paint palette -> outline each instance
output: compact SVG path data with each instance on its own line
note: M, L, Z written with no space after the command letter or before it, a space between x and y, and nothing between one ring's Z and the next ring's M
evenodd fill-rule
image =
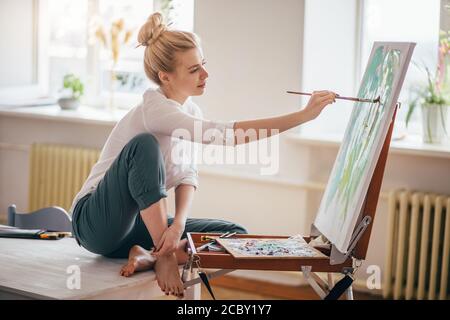
M326 256L316 249L305 242L303 238L297 237L291 238L218 238L217 242L236 259L255 258L275 259L286 258L326 258Z

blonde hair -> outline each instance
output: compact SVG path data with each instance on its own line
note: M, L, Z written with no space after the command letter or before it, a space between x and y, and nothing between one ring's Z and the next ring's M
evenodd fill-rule
M145 46L144 59L144 69L148 78L160 86L161 82L157 72L162 71L170 73L175 70L177 62L175 58L175 53L179 52L183 52L193 48L200 48L200 39L194 33L175 30L169 30L167 25L163 24L163 17L159 11L150 15L146 22L140 29L138 35L138 41L140 45Z

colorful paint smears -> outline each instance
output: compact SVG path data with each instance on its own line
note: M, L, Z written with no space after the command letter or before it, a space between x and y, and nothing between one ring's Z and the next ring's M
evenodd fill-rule
M218 239L218 242L229 252L236 258L266 257L267 258L283 258L290 257L288 258L321 257L325 256L317 250L307 244L303 239L297 238L271 239L239 238L232 238L230 239Z

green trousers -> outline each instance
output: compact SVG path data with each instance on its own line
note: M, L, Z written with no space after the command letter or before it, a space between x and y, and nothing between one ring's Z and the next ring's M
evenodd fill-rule
M130 140L107 171L95 190L79 200L75 207L72 218L73 231L78 243L91 252L113 258L127 258L130 248L134 245L139 245L149 250L153 247L153 241L140 215L140 211L157 202L162 198L167 197L165 185L165 171L164 160L157 141L155 137L148 133L143 133ZM187 219L182 239L186 237L186 232L228 232L247 233L245 228L237 224L223 220L211 219ZM173 218L168 217L168 224L173 223Z

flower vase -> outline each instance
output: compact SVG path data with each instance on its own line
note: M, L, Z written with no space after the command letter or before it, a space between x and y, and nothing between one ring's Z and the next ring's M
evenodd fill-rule
M447 135L446 126L448 106L447 105L431 104L424 104L421 106L422 112L422 118L423 140L425 143L429 143L438 144L444 142Z

